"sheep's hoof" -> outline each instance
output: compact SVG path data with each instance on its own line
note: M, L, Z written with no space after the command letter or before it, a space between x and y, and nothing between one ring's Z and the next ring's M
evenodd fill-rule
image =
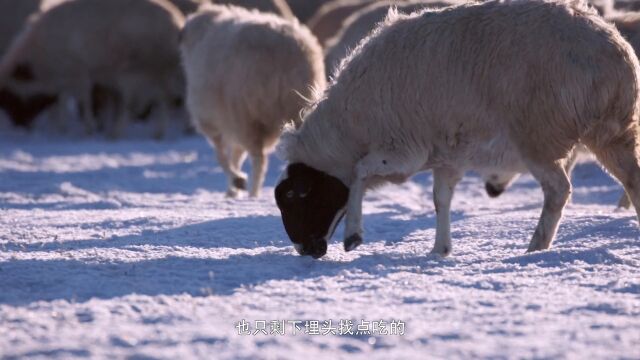
M505 190L503 186L497 185L487 182L485 184L485 189L488 195L492 198L494 198L500 196L504 191Z
M344 240L344 250L348 252L353 250L363 243L363 240L361 236L361 235L357 234L357 233L350 236Z
M625 193L624 193L619 200L618 205L618 209L629 209L631 206L631 202L628 195Z
M247 189L247 181L245 178L239 177L234 177L232 181L233 186L238 189L245 190Z
M445 246L442 248L433 248L430 253L433 255L437 255L443 257L448 257L446 256L450 255L451 249L449 246Z
M229 198L237 198L238 196L238 191L235 189L228 189L226 193L226 197Z

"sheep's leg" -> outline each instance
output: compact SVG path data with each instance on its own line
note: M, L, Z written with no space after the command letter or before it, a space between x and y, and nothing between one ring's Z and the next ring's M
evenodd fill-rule
M346 212L344 246L345 251L351 251L363 243L362 235L363 231L362 226L362 205L365 189L365 176L358 176L354 182L350 185Z
M640 222L640 166L638 156L635 134L628 137L598 148L591 148L597 158L601 163L623 186L630 202L634 205L639 220Z
M57 130L61 133L67 133L67 123L70 116L67 105L70 98L67 94L61 93L58 98L58 100L53 110L50 114L53 116L54 120Z
M572 172L576 165L579 154L577 147L575 147L570 151L569 155L565 161L564 166L565 172L569 178L570 180Z
M456 184L461 180L461 172L457 170L448 168L438 168L434 170L433 198L436 212L436 219L437 223L435 244L431 252L433 254L438 254L442 256L446 256L450 254L452 248L450 230L450 206Z
M124 129L128 123L129 110L129 104L130 98L129 94L124 93L120 93L116 100L114 97L115 117L112 125L108 131L107 136L111 139L115 139L119 138L122 134Z
M619 199L617 207L620 208L629 209L631 205L631 201L627 193L625 192L624 192Z
M78 105L82 119L82 120L85 125L85 130L87 134L92 134L96 131L97 127L97 122L93 112L93 102L91 94L90 87L87 87L85 92L84 90L81 96L77 99L79 103Z
M544 200L543 209L538 223L532 239L528 248L528 252L548 249L555 236L563 210L569 198L571 191L571 185L564 168L565 163L562 161L558 162L528 162L529 169L534 177L540 182L544 195Z
M231 168L228 153L227 155L228 150L222 136L218 134L217 135L209 136L215 149L216 156L219 164L225 173L228 179L227 196L230 197L237 197L239 188L240 189L244 190L246 186L246 181L240 181L241 177Z
M236 173L236 177L237 187L241 189L246 189L247 187L246 180L247 182L247 176L242 170L242 166L246 157L247 152L239 145L234 145L230 147L231 154L230 165L232 170Z
M155 129L153 135L154 139L159 140L165 138L167 128L169 123L169 111L167 103L163 98L155 103L157 111L156 113L157 119L155 125Z
M349 195L346 207L344 247L346 251L350 251L354 249L363 242L362 235L362 204L368 180L374 177L386 177L405 178L419 170L423 163L423 159L413 158L401 158L397 155L393 155L380 153L371 153L360 160L356 166L354 179L350 185L349 190Z
M252 181L250 193L250 197L258 197L262 188L268 164L268 158L263 151L251 153L252 167Z

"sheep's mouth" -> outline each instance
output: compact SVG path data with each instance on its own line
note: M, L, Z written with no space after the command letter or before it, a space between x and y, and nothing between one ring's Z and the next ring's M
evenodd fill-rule
M294 248L298 253L299 255L306 256L310 256L314 258L314 259L318 259L325 255L327 251L328 245L326 240L322 238L316 238L315 240L308 242L304 244L294 243Z
M293 246L297 253L304 256L307 255L311 256L317 259L325 255L327 250L329 240L331 239L338 225L344 216L346 210L340 209L328 227L328 230L325 236L321 236L317 233L314 233L308 236L304 242L293 242Z

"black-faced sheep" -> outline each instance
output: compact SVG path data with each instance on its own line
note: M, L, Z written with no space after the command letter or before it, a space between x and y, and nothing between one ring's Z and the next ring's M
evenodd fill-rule
M577 143L585 144L598 159L624 186L638 214L640 207L640 165L638 159L639 65L634 51L616 29L580 0L532 1L492 1L388 18L387 25L379 29L353 52L323 96L306 116L301 128L283 133L281 153L289 164L274 192L285 228L299 253L319 257L326 253L327 241L341 216L346 212L344 247L349 252L362 242L362 201L366 189L385 182L401 182L417 172L432 169L434 176L434 200L437 217L436 239L432 253L446 255L451 252L449 211L455 185L466 170L486 168L514 162L510 154L516 154L542 186L545 204L527 251L548 249L555 236L563 209L570 195L571 185L564 167Z

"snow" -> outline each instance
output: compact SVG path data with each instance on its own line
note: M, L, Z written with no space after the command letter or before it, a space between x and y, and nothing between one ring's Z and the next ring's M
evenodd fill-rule
M377 359L400 358L640 358L640 244L637 219L633 210L614 210L622 188L588 159L579 165L573 175L574 191L552 250L525 255L543 200L538 184L529 176L523 176L499 199L488 199L480 179L470 173L458 186L452 208L453 253L445 259L429 254L434 239L435 213L431 198L431 174L422 174L401 186L388 186L369 193L364 204L365 244L349 254L342 250L340 227L326 256L319 261L296 255L283 229L271 192L284 164L272 157L263 195L257 199L226 199L224 177L207 142L196 135L159 142L133 137L115 143L97 138L63 136L54 138L5 130L0 133L0 358L216 358L297 359L334 358ZM244 319L255 330L256 320L334 321L403 321L404 335L293 335L287 322L286 335L238 335L237 323Z

